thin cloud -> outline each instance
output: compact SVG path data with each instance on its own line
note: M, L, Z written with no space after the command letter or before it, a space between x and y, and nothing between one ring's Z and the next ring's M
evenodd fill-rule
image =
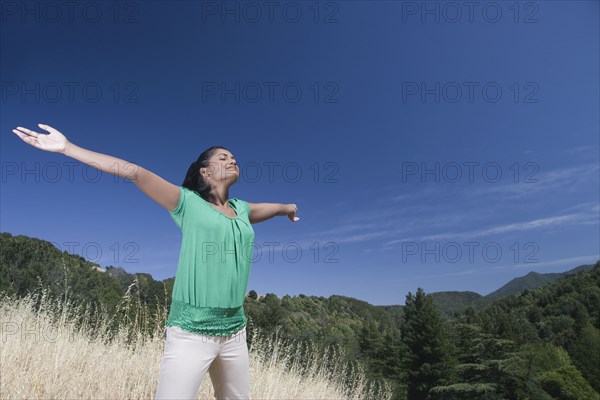
M592 175L597 173L600 168L598 165L591 164L583 166L551 171L539 174L531 174L534 170L528 171L521 171L520 182L515 183L499 184L489 187L481 187L470 191L470 195L485 195L504 196L504 198L515 198L527 196L531 196L540 192L552 191L557 189L566 190L572 192L578 186L591 178Z
M593 264L600 259L600 254L594 254L596 255L576 256L577 257L564 258L546 262L538 263L526 263L507 265L499 266L495 266L491 269L511 269L527 267L528 268L535 266L536 268L557 266L561 266L565 268L575 267L574 263L583 264Z
M446 232L441 234L427 235L418 237L419 240L432 240L452 238L473 238L496 234L504 234L510 232L531 230L553 226L564 226L571 223L593 223L596 219L596 214L599 206L595 206L590 209L590 212L561 215L537 219L529 221L502 225L491 228L478 230ZM385 243L386 246L409 240L409 239L397 239ZM413 242L416 238L411 238Z
M543 218L525 222L502 225L488 229L465 232L452 232L436 235L424 236L422 239L429 240L452 237L477 237L495 234L502 234L515 231L524 231L546 227L554 225L558 225L563 226L568 223L584 221L588 219L590 215L584 214L569 214Z
M563 150L562 153L564 153L570 155L579 155L582 153L592 152L597 150L598 149L591 145L585 145L583 146L574 147L572 148Z
M579 265L586 264L593 264L600 259L600 254L596 254L594 255L590 255L580 256L558 259L550 261L538 263L526 263L505 265L499 266L483 267L471 269L450 273L437 274L425 276L419 276L415 279L435 278L442 277L459 276L488 273L494 270L511 269L524 269L541 271L543 269L549 267L560 266L562 267L561 271L571 269Z

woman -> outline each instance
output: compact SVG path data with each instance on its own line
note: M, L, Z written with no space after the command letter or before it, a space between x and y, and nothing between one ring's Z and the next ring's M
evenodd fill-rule
M189 168L181 187L172 184L146 169L118 158L84 149L68 141L62 133L47 125L39 124L39 128L49 131L48 135L39 133L20 127L13 130L23 141L42 150L61 153L106 172L131 180L139 189L166 209L183 234L178 266L172 294L172 302L165 330L166 339L156 395L156 399L194 399L207 370L213 384L215 399L249 399L249 364L246 337L246 319L243 308L251 262L254 234L251 224L261 222L275 216L288 216L291 221L298 222L296 204L248 203L236 198L229 199L229 187L239 179L239 169L235 157L223 146L213 146L204 151Z

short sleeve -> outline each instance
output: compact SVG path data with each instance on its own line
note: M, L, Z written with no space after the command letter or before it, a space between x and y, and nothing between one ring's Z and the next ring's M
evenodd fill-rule
M241 203L244 209L247 213L249 219L250 213L250 209L249 205L246 201L239 199L236 200L240 203Z
M169 213L176 224L181 230L182 227L182 222L185 214L185 210L187 201L187 194L183 187L180 187L180 194L178 203L175 209L169 212Z

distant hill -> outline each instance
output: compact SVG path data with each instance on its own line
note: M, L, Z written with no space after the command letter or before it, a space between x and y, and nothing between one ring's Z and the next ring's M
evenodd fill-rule
M531 289L547 285L559 279L569 275L574 275L582 271L586 271L593 268L593 264L588 265L581 265L568 271L561 273L547 273L543 274L531 271L525 276L513 279L505 285L484 297L491 299L496 299L509 296L516 293L524 291L526 289Z
M499 299L513 295L522 292L527 289L532 289L544 286L549 285L559 279L571 275L575 275L583 271L587 271L593 268L593 264L584 264L563 273L545 273L529 272L527 275L513 279L495 291L485 296L479 294L471 291L450 291L434 292L427 295L433 298L435 304L448 316L452 316L456 313L463 312L469 307L476 309L480 309L490 304Z

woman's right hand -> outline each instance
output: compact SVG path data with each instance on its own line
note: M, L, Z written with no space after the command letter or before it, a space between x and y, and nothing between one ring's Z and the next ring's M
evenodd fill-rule
M12 131L19 136L23 141L35 147L46 151L64 153L69 142L63 134L57 130L47 125L42 124L38 124L39 127L51 133L48 135L35 132L25 128L18 127Z

